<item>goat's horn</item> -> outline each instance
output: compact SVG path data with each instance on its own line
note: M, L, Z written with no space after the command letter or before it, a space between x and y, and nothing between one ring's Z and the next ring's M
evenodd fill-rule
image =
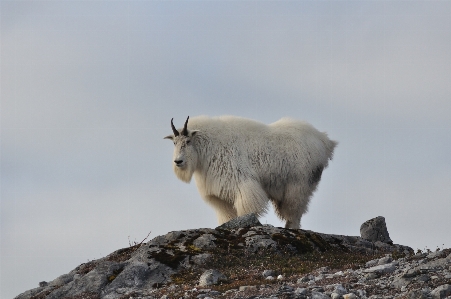
M175 136L179 136L180 133L179 133L173 124L173 117L171 120L171 125L174 135Z
M184 125L184 127L182 131L182 135L187 136L188 136L187 123L188 125L189 116L188 116Z

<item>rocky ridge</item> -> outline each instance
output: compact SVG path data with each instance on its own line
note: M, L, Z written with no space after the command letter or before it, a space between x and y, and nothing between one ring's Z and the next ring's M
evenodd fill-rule
M20 294L16 299L71 299L188 298L272 298L339 299L445 298L451 296L451 248L431 253L414 253L410 247L391 243L383 218L365 222L362 226L372 240L359 237L323 234L305 230L294 230L261 225L255 215L245 215L215 229L196 229L172 232L155 238L147 243L118 250L103 258L83 264L50 282L41 282L38 287Z

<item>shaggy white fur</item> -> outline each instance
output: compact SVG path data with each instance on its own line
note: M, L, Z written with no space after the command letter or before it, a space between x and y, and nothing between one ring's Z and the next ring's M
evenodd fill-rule
M330 140L325 133L320 132L308 123L288 118L283 118L269 125L252 120L233 116L210 117L199 116L190 119L183 129L177 130L173 128L174 134L164 138L173 140L175 147L173 158L174 172L180 180L189 183L193 174L201 197L215 209L219 224L249 213L255 213L260 216L266 212L268 202L271 201L278 216L286 222L286 228L299 228L301 217L307 210L311 196L318 186L323 169L327 167L337 142Z

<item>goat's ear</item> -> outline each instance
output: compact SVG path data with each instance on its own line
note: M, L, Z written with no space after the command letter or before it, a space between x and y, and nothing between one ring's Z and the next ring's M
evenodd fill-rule
M164 139L168 139L173 140L174 138L174 136L173 135L169 135L165 137L164 138Z
M200 131L198 130L192 130L194 131L190 131L191 137L193 137Z

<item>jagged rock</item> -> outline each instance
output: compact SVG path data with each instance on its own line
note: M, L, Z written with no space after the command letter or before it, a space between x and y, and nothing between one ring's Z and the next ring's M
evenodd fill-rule
M279 288L279 292L293 292L294 290L294 288L288 285L284 285Z
M399 277L395 277L392 282L391 285L393 288L396 288L401 290L404 287L410 284L412 279L406 278L402 276L397 276Z
M322 253L331 250L336 253L352 254L357 253L376 255L380 257L382 253L414 253L410 247L365 240L359 237L323 234L304 230L294 230L268 226L254 226L239 227L232 229L213 229L205 228L171 232L165 235L155 237L146 244L118 250L103 258L83 264L66 274L60 276L47 284L20 294L16 299L28 299L35 298L44 299L77 298L114 299L136 297L147 298L159 298L170 291L178 294L173 297L207 297L215 297L212 293L205 292L201 293L196 289L179 291L175 288L181 279L179 275L185 271L192 273L202 273L209 264L218 262L218 255L233 254L244 259L248 256L255 257L254 253L264 256L269 255L275 257ZM425 254L420 262L412 257L412 262L406 260L380 265L376 265L385 258L375 260L369 269L348 270L318 267L315 272L307 273L303 279L293 278L284 274L282 281L275 283L276 271L266 278L272 277L272 281L268 280L266 285L255 290L248 290L246 294L253 292L264 292L268 286L283 285L274 294L281 293L285 296L294 296L296 288L306 290L299 293L300 298L310 297L312 299L330 299L334 286L324 291L326 284L347 279L341 283L352 286L357 281L360 285L365 282L365 275L374 276L368 284L375 285L394 270L399 280L405 279L408 283L402 283L402 287L409 286L409 280L433 271L437 278L431 280L427 283L436 286L438 281L442 281L449 272L443 272L450 267L451 256L443 257L451 251L444 251L428 258ZM203 276L199 284L217 283L227 278L218 274L217 278ZM408 270L414 271L416 277L410 278L401 277ZM334 292L340 296L357 292L349 286L348 292ZM394 278L383 282L387 286L397 281Z
M269 280L273 280L276 279L272 276L268 276L264 279Z
M110 276L111 283L105 288L105 293L112 293L115 289L122 288L128 288L149 289L161 286L170 281L171 281L170 277L175 271L171 268L158 262L154 262L147 264L140 262L132 262L123 268L121 272L116 272L117 276Z
M220 282L227 281L227 277L225 275L218 271L214 269L210 269L210 270L205 271L201 276L199 280L199 286L203 287L217 284Z
M204 254L199 254L191 257L192 262L196 265L200 265L198 266L204 265L212 258L212 254L206 253L202 253Z
M375 259L375 260L368 261L365 265L367 267L372 267L378 265L379 261L379 259Z
M100 293L101 290L107 286L110 281L111 277L124 266L120 263L108 261L103 261L97 265L97 267L92 270L79 279L76 284L73 280L59 288L50 293L46 298L49 299L58 299L66 297L71 297L79 295L85 293Z
M386 264L391 263L393 259L392 258L392 257L388 255L389 256L386 256L378 260L378 265L382 265Z
M256 214L252 213L253 214L249 214L242 216L238 217L227 222L217 227L216 229L229 229L229 230L233 229L249 227L261 226L262 224L260 223Z
M340 295L344 295L348 293L347 289L343 286L343 285L339 284L335 286L334 291L336 293Z
M332 292L330 296L331 298L332 299L337 299L342 298L342 295L339 294L335 292Z
M366 296L366 291L364 290L359 289L358 288L357 293L360 298L365 298Z
M447 284L443 285L442 285L436 288L432 291L431 290L431 295L433 299L441 299L451 295L451 285Z
M391 263L392 264L387 264L375 266L364 270L365 273L373 273L382 274L391 273L395 271L396 270L395 265Z
M329 296L325 294L326 293L312 291L311 296L312 299L329 299Z
M433 252L427 255L428 260L429 259L440 258L445 256L447 254L442 250L438 250L440 251Z
M411 290L413 291L409 291L408 295L407 293L407 298L410 299L427 299L427 297L422 290Z
M210 250L216 248L216 244L213 242L217 239L211 234L205 234L193 241L193 245L200 249L206 250Z
M275 276L276 274L277 273L273 270L264 270L262 274L262 276L266 278L266 277L271 276Z
M363 223L360 228L361 238L374 242L379 241L386 243L392 244L393 243L389 236L384 217L380 216L369 220Z
M277 242L271 239L269 236L265 235L254 235L250 236L245 239L246 247L247 247L249 251L254 252L261 250L276 250L277 248Z
M295 294L302 295L306 295L308 290L305 288L298 288L295 290Z

